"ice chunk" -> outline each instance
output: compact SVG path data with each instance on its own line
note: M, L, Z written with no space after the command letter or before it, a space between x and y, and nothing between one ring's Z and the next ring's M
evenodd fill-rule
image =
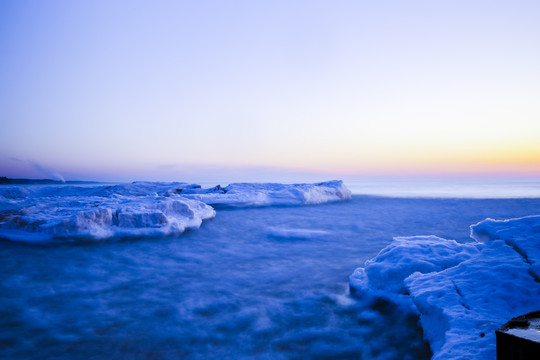
M495 340L494 331L512 317L537 309L540 302L540 285L535 267L540 259L538 251L540 244L539 230L540 216L502 221L486 220L471 227L473 238L484 241L464 244L433 237L398 238L373 259L367 262L365 268L357 269L351 277L351 289L361 295L387 298L400 305L407 301L412 307L411 311L419 313L424 335L430 342L434 354L432 359L493 359L495 355Z
M499 220L487 219L477 224L471 226L471 237L479 241L495 240L500 239L504 241L521 255L527 263L531 264L531 269L538 278L540 278L540 216L530 216L522 218L505 220Z
M405 282L410 290L411 296L420 313L425 336L430 342L435 355L432 359L495 359L495 336L494 331L511 318L520 314L536 310L540 301L540 285L528 274L529 266L524 262L520 255L502 241L495 241L487 244L480 254L456 266L443 271L426 274L416 273L407 278Z
M185 192L185 197L199 200L211 205L217 205L234 207L253 206L288 205L318 204L335 201L343 201L351 199L351 191L340 181L330 181L316 184L288 184L266 183L234 183L224 188L216 187L213 191L201 192L197 193Z
M475 243L460 244L453 240L448 240L433 236L417 236L415 237L397 237L373 259L367 261L364 268L357 268L350 279L350 285L356 290L383 291L378 294L383 296L383 292L388 292L389 296L396 293L403 294L407 292L403 282L405 278L415 272L426 273L442 270L456 265L478 253L479 244Z
M209 206L199 201L185 198L167 192L171 187L171 183L158 183L154 186L150 183L134 183L124 185L84 187L72 186L39 186L25 188L28 196L13 198L5 201L0 209L0 237L16 241L36 242L55 239L74 240L82 238L97 239L126 236L163 236L180 234L188 228L198 228L204 220L214 217L216 212ZM12 194L17 192L2 188L2 194ZM188 184L174 183L174 188ZM157 195L162 192L163 196Z

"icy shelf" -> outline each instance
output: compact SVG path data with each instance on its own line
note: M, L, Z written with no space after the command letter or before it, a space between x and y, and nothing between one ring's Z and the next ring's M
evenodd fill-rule
M199 200L207 204L213 205L233 207L259 206L282 205L297 205L320 204L329 202L351 200L351 191L344 185L342 181L330 181L314 184L288 184L266 183L234 183L224 188L218 187L213 188L213 191L204 191L191 193L187 193L183 196L193 199Z
M488 219L471 227L471 237L476 241L464 244L431 236L398 238L350 276L350 286L353 293L360 297L386 298L419 314L425 337L431 344L434 359L495 359L495 331L511 317L536 310L540 301L540 288L538 266L540 259L540 215L501 221Z
M15 241L40 242L58 239L65 241L84 239L107 239L116 237L151 236L177 236L187 229L200 227L203 221L214 217L216 213L211 205L238 206L286 205L318 204L333 201L348 200L351 196L350 192L341 181L332 181L327 183L286 185L282 184L232 184L223 189L219 186L203 190L200 185L184 183L140 182L108 186L104 185L78 186L63 185L45 186L41 185L23 186L14 185L0 187L0 237Z

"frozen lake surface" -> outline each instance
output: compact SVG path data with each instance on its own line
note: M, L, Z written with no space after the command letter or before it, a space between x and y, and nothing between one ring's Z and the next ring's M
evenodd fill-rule
M424 342L415 316L403 314L389 303L381 302L368 309L348 293L349 277L352 272L390 243L395 236L433 235L462 242L470 241L469 226L487 218L504 219L539 214L540 199L440 199L396 198L354 195L350 201L316 205L243 208L217 208L215 218L203 222L201 228L176 236L50 244L30 244L1 241L0 358L21 359L108 359L112 358L157 359L181 358L186 359L325 359L429 359L429 345Z

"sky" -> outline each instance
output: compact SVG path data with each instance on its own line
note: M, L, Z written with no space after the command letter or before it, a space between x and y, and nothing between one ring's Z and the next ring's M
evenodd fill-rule
M0 2L0 176L110 181L151 180L210 180L221 178L250 181L375 176L447 176L470 175L503 176L540 176L540 1L90 1L27 1L5 0Z

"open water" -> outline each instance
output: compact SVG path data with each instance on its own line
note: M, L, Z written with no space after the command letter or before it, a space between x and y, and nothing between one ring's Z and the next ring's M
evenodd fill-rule
M367 305L348 293L348 278L355 268L374 256L396 236L431 235L469 242L469 225L489 217L500 219L540 214L540 199L488 199L397 198L354 195L351 201L314 206L219 209L215 218L202 224L201 228L176 237L47 245L0 242L0 359L394 359L429 359L429 346L424 342L415 316L404 314L384 303Z

